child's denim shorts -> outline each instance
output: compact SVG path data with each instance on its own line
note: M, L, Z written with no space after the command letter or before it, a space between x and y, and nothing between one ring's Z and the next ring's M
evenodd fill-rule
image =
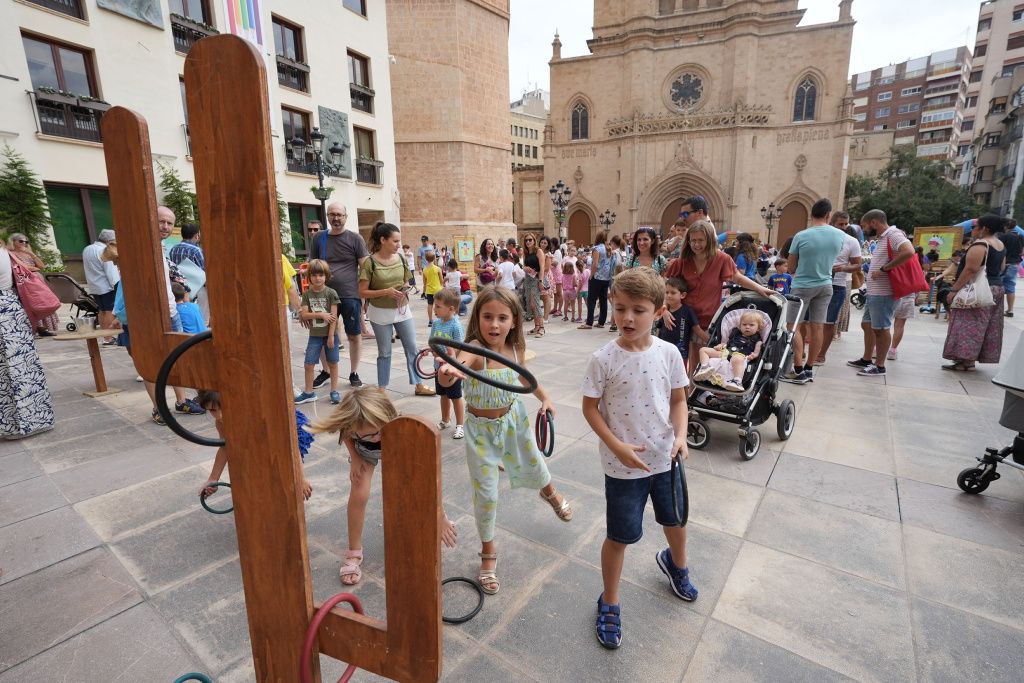
M304 363L307 365L316 365L319 361L321 350L326 350L326 359L328 363L338 363L340 358L339 347L334 344L335 338L328 340L328 336L318 336L310 335L308 339L305 355Z
M643 514L649 497L652 501L657 523L663 526L678 526L676 515L673 510L671 469L664 472L637 479L622 479L605 476L607 538L618 543L631 544L638 542L643 537ZM681 509L686 503L680 479L676 486L676 498Z

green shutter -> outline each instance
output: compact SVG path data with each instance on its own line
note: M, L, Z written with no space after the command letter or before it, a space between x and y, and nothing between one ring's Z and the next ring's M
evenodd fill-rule
M58 248L63 256L80 256L84 248L90 244L85 214L82 204L79 188L55 187L46 186L46 191L51 219ZM107 209L109 213L109 201Z
M114 225L108 190L103 189L90 189L88 192L92 209L93 226L97 235L104 229L114 229Z

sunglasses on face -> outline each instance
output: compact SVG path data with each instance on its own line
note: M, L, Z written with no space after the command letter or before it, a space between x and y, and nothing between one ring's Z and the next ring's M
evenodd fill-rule
M381 430L374 431L376 432L365 434L361 434L354 432L352 433L352 437L357 440L362 441L368 441L380 438Z
M523 241L526 243L532 243L535 241L531 238L529 238Z
M28 240L20 239L16 240L15 239L16 243L24 244L28 244L29 243Z
M679 215L682 218L688 218L690 214L691 216L692 211L681 211Z

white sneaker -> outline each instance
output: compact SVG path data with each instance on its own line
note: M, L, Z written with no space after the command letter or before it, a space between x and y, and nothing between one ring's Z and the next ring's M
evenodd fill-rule
M443 431L447 429L449 427L450 423L442 420L438 422L437 426L439 430Z
M887 360L896 360L898 355L896 348L890 348L887 353Z
M744 390L743 386L739 380L735 378L733 378L724 383L724 388L729 391L734 392L742 393Z
M136 377L136 381L138 382L142 382L144 381L142 376L141 375L137 375Z
M453 433L453 439L460 439L464 438L464 429L462 425L457 425Z

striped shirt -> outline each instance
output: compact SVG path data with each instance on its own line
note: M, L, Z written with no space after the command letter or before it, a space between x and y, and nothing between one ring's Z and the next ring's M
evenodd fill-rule
M867 278L867 295L872 296L880 295L885 296L892 296L893 292L889 275L879 269L891 262L890 249L890 242L894 255L904 243L909 243L910 241L903 231L894 226L891 226L877 238L877 246L872 256L869 272ZM880 273L880 276L875 276L876 271Z

